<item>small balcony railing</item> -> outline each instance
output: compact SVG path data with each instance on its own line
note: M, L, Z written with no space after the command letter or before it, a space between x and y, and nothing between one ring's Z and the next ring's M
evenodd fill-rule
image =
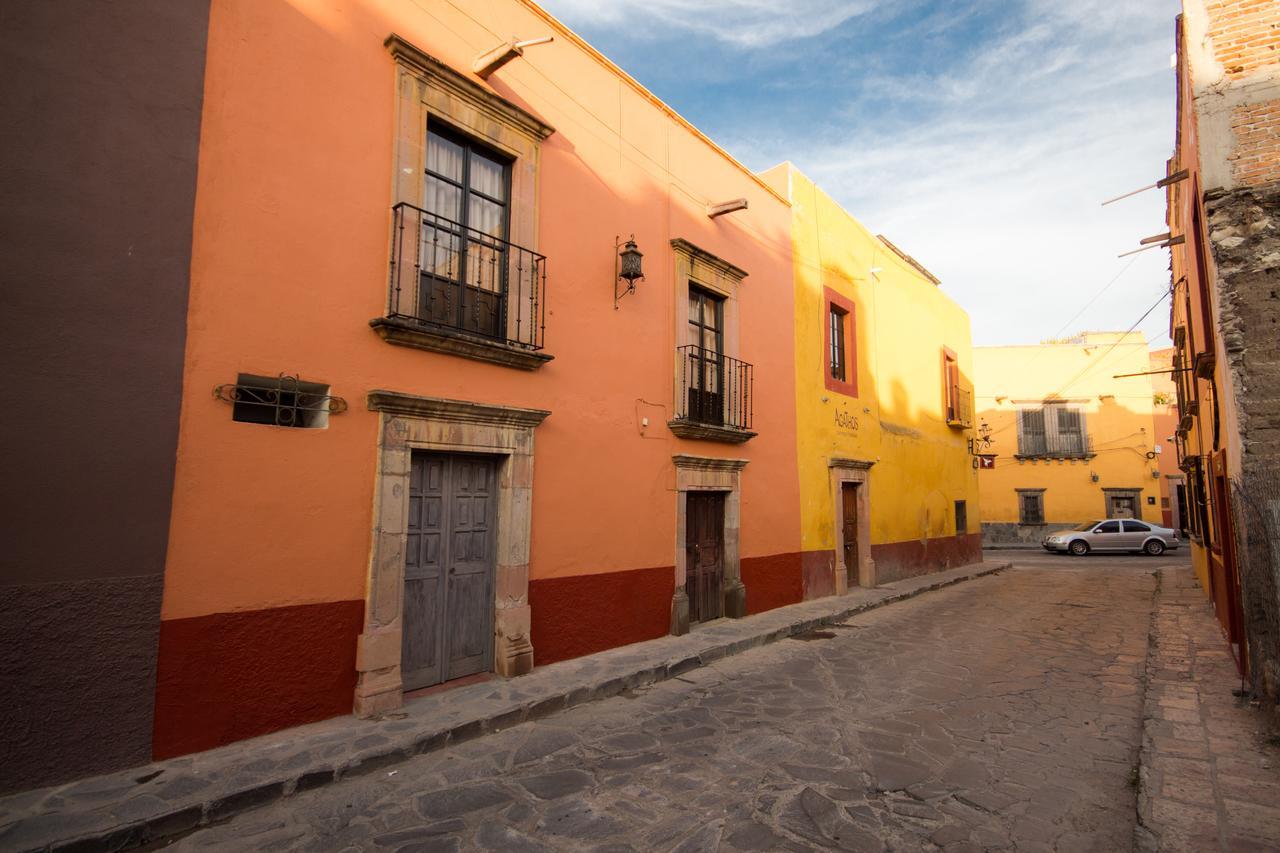
M545 330L546 257L482 231L462 225L404 202L395 205L391 254L388 317L451 333L461 333L531 350L542 349Z
M1094 455L1093 437L1077 433L1061 433L1056 436L1043 434L1029 433L1020 437L1017 456L1021 458L1047 458L1054 459L1087 458Z
M947 423L951 426L965 428L971 428L973 424L973 396L971 390L958 386L952 386L947 411Z
M708 349L692 345L677 348L679 386L676 408L676 420L720 428L751 431L753 423L753 365Z

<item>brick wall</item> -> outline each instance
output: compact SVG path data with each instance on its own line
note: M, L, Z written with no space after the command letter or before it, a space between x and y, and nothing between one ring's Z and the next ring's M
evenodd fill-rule
M1280 0L1205 0L1204 6L1209 20L1208 35L1212 39L1216 60L1221 63L1228 78L1233 80L1248 76L1259 68L1280 61Z
M1280 180L1280 98L1256 103L1237 106L1231 111L1231 129L1235 139L1235 146L1227 158L1230 163L1234 180L1237 184L1256 187Z

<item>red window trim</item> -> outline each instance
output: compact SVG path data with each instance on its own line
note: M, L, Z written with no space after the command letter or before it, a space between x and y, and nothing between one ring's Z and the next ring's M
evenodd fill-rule
M828 287L823 287L823 346L821 362L825 388L830 391L854 397L858 396L857 380L858 369L856 325L856 306L852 300ZM844 353L847 380L843 381L832 378L830 366L831 334L830 314L833 306L845 312L845 346Z

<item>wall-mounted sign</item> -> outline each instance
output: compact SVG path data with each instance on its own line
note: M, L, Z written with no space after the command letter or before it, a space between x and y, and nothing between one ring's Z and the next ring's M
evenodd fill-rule
M994 469L996 456L995 454L983 454L976 457L979 462L978 467L981 469Z
M838 429L852 433L856 433L859 427L859 422L857 416L851 413L847 405L842 408L836 408L834 414L834 419L835 425Z

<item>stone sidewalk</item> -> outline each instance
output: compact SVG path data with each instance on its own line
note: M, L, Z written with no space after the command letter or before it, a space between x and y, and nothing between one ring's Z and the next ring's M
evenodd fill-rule
M287 796L395 765L416 755L677 676L730 655L846 620L859 613L1008 568L1010 563L985 562L870 589L858 589L845 596L801 603L738 620L724 620L698 628L683 637L666 637L540 668L521 678L473 684L413 700L397 712L369 720L342 717L257 738L210 751L0 799L0 849L8 851L80 849L119 850L173 838Z
M1190 570L1163 571L1150 644L1135 848L1141 851L1272 851L1280 849L1280 741L1261 712L1231 692L1241 684L1210 603Z

